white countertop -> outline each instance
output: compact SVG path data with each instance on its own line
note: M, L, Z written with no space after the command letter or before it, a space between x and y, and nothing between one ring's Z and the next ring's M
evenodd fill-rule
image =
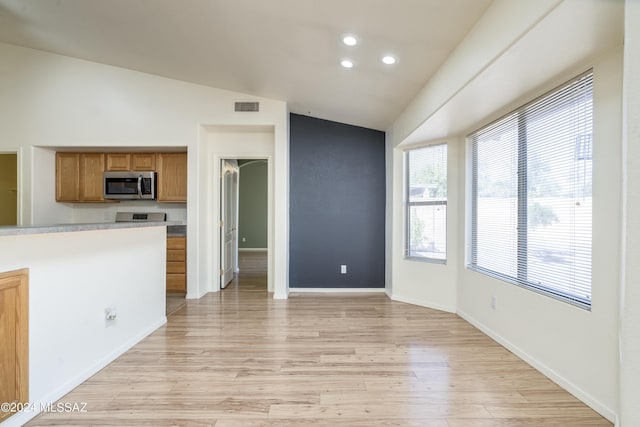
M184 221L163 221L161 222L135 222L101 223L83 223L65 224L43 225L21 226L0 226L0 236L13 236L18 235L41 234L67 232L72 232L96 230L122 229L129 228L155 227L160 226L186 225Z

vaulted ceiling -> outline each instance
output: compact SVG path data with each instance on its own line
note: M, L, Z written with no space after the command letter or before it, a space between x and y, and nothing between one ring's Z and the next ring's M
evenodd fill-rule
M386 130L433 74L489 6L489 0L56 0L0 0L0 41L204 85L285 101L292 112L382 130ZM356 34L358 42L357 46L347 46L341 42L344 34ZM381 57L391 53L399 62L390 66L382 63ZM347 57L355 63L352 69L343 68L339 63Z

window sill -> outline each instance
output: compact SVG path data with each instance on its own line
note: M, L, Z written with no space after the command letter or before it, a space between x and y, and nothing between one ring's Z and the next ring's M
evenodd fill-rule
M447 263L447 259L443 260L439 259L422 257L412 256L408 256L404 255L403 259L409 261L414 261L431 264L435 264L446 265Z

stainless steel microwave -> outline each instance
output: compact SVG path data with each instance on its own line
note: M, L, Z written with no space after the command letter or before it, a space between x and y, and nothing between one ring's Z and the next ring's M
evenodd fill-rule
M155 200L157 187L156 176L156 172L150 171L125 171L121 172L104 172L104 199L129 200Z

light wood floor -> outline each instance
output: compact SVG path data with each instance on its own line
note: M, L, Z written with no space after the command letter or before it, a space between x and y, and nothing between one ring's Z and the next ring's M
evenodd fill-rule
M241 274L226 290L187 303L170 316L167 324L62 399L61 402L87 402L87 413L41 415L27 425L106 425L123 426L146 425L183 425L228 427L367 426L473 427L612 426L609 422L457 316L389 300L384 294L292 294L288 301L274 301L266 291L266 274L257 264L265 262L252 254L241 258Z
M172 314L180 308L186 303L185 294L183 293L176 293L170 292L166 294L166 315L168 316Z

